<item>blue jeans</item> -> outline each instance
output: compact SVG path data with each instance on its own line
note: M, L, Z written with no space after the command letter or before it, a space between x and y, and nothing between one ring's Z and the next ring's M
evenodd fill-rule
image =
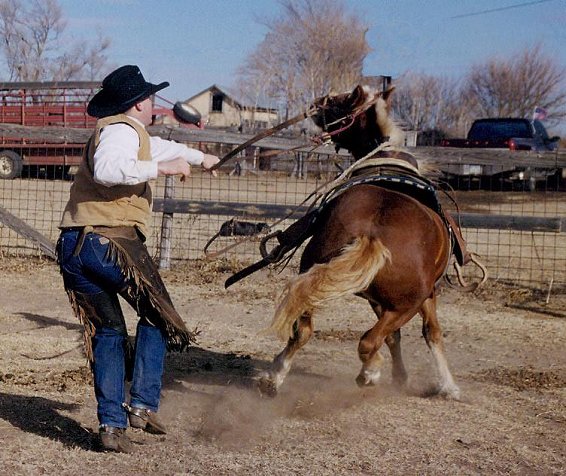
M126 359L127 334L125 321L117 296L127 288L128 280L116 262L108 258L109 240L95 233L90 233L86 236L79 255L73 256L80 234L80 230L63 230L58 243L58 258L66 290L72 291L85 304L82 309L91 311L87 317L97 330L92 338L94 387L98 405L97 413L100 425L106 425L119 428L127 428L127 413L123 405L125 401ZM157 411L159 404L166 349L166 338L162 331L147 320L144 311L155 312L149 303L143 304L129 302L141 316L137 326L132 381L130 392L130 405Z

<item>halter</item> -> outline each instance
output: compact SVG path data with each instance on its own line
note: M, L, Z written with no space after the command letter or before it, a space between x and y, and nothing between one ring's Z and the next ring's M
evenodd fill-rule
M345 131L351 127L355 123L356 117L361 113L355 114L357 115L350 114L327 125L324 120L325 116L323 115L324 126L322 131L325 131L317 136L313 136L311 139L314 143L319 145L328 142L332 137L341 133ZM339 122L343 122L348 119L350 119L350 122L342 127L331 132L326 131L328 127Z
M330 123L326 123L326 117L324 113L324 109L328 109L327 104L329 96L324 97L323 103L319 107L319 112L321 115L323 124L321 128L324 132L317 136L315 136L311 139L317 144L321 144L326 143L332 139L332 137L340 134L352 127L359 116L367 111L378 102L379 99L392 89L387 89L387 90L376 92L371 100L367 101L355 108L349 113L344 116L337 119ZM372 141L375 147L378 147L381 143L389 141L389 137L383 137L381 141L376 140ZM328 131L329 127L336 124L344 124L334 131Z

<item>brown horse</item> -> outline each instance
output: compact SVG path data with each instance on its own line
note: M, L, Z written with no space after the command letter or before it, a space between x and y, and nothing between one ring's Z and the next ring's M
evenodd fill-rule
M461 393L449 370L444 353L441 329L437 318L435 285L447 268L451 252L451 242L447 227L439 214L410 196L375 184L358 183L340 193L325 206L316 220L316 229L301 257L299 275L290 281L284 291L270 328L288 341L283 351L276 356L270 368L259 376L259 387L262 392L274 395L290 370L292 360L298 350L307 343L313 333L312 313L325 301L352 293L365 298L377 316L376 324L364 333L359 342L358 351L362 366L356 381L359 386L374 385L379 378L382 359L379 350L385 341L392 355L392 376L395 383L404 385L408 379L401 353L400 328L419 312L423 320L422 333L433 355L440 381L437 391L443 396L458 399ZM375 94L360 85L352 93L326 97L315 104L318 108L312 120L328 134L336 146L349 150L356 160L381 154L384 142L394 145L402 139L402 132L389 117L388 99L391 91ZM402 160L413 162L412 155L393 152L391 163Z

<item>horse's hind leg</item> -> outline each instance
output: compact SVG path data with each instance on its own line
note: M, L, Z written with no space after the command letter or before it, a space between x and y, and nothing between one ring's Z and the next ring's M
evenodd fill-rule
M440 379L438 393L449 398L459 400L460 396L460 389L456 384L449 369L445 355L442 333L437 317L436 308L436 297L433 293L433 296L425 300L421 308L420 312L423 318L423 327L422 332L426 342L433 356Z
M358 347L358 353L359 357L362 362L362 368L359 375L357 376L356 381L359 386L371 385L375 384L379 380L383 358L378 351L385 340L390 347L392 353L394 378L402 380L406 380L406 372L401 358L400 341L400 334L396 334L400 327L416 314L417 310L413 309L406 312L384 311L375 326L366 332L360 340Z
M261 393L270 396L275 396L279 387L281 386L291 367L292 360L297 351L307 343L313 333L312 321L310 312L305 312L295 323L293 329L293 334L283 351L277 355L274 359L270 369L260 374L258 380L258 385Z
M392 377L394 384L401 387L406 384L408 377L402 357L401 346L401 333L400 329L398 329L386 337L385 341L389 348L392 359Z
M394 384L400 387L404 386L406 384L408 377L402 357L401 344L401 332L399 328L386 337L385 341L389 349L392 359L392 377ZM372 308L379 320L381 313L380 306L371 304Z

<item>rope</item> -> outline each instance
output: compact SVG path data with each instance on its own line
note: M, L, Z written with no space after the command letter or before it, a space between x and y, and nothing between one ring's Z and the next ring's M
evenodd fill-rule
M246 148L264 138L269 136L282 129L284 129L304 119L313 115L317 110L317 108L313 107L308 110L288 120L262 132L241 144L220 159L218 163L213 166L210 170L213 171L217 169L227 161Z
M376 165L393 165L403 167L411 171L420 176L420 172L413 166L407 162L400 159L389 158L381 159L372 159L373 156L384 150L397 150L388 142L384 142L346 169L336 178L328 181L320 185L286 215L267 227L267 233L274 228L290 217L307 202L311 202L307 209L307 213L312 210L319 201L321 205L326 202L335 190L339 188L342 184L346 183L352 172L360 168ZM240 244L253 241L256 235L243 238L219 250L210 253L205 250L205 257L209 259L213 259L240 245Z

